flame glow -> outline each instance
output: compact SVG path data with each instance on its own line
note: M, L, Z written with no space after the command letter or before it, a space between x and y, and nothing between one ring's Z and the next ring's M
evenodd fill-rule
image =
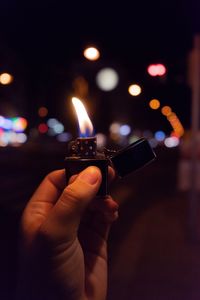
M93 135L93 126L91 121L83 104L79 98L73 97L72 100L72 102L76 111L76 112L78 119L80 132L80 136L83 137L89 137Z

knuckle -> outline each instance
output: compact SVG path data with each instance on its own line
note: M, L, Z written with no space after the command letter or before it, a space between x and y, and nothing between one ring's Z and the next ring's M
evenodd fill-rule
M69 203L74 205L78 204L78 203L80 199L79 195L77 191L74 191L74 190L70 185L66 187L63 192L62 202L68 205Z

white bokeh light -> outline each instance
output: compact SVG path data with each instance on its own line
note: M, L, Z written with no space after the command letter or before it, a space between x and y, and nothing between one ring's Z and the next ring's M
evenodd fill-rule
M120 123L116 122L115 122L111 124L109 128L110 132L115 134L119 134L120 130Z
M118 84L119 80L119 77L117 73L114 69L110 68L106 68L102 69L97 73L96 80L97 85L101 90L106 91L110 91L114 89L115 89Z
M85 49L83 55L84 53L84 57L89 60L94 61L98 59L99 59L100 55L100 54L99 50L95 47L89 47Z
M179 138L175 137L169 137L165 139L164 142L165 146L169 148L177 147L178 146L180 142Z
M106 146L106 135L102 133L98 133L96 134L97 142L97 146L98 148L102 148Z
M125 124L123 125L121 125L119 131L121 135L125 136L129 135L131 131L131 127L129 125Z

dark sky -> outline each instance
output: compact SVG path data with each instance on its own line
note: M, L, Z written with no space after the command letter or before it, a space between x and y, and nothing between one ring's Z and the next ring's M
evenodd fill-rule
M193 1L144 1L80 1L32 1L20 2L8 0L1 1L0 8L1 25L0 29L1 47L1 69L10 69L18 72L20 80L25 86L25 97L29 99L26 109L30 113L40 105L49 105L50 109L56 113L59 105L55 106L55 98L61 99L66 91L67 85L66 79L69 83L78 68L82 72L91 72L95 70L85 67L81 50L89 43L96 44L101 50L102 57L100 65L96 65L96 69L106 64L116 66L123 75L122 88L131 80L142 81L146 88L146 97L156 97L155 88L158 95L163 95L163 105L170 97L170 90L174 97L183 97L184 90L176 85L186 83L186 67L187 54L192 45L192 37L195 31L198 31L198 23L197 4ZM169 69L167 83L160 88L160 82L153 83L146 77L146 66L150 63L159 61L165 63ZM181 111L183 118L185 118L184 111L188 111L188 103L181 109L178 102L172 99L175 108ZM108 98L112 101L118 97L115 93L110 95L104 95L104 106Z

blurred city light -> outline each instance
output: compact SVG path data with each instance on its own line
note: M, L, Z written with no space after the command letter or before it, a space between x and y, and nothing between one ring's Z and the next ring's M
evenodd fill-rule
M149 75L154 77L155 76L162 76L166 74L166 67L162 64L152 64L148 66L147 71Z
M72 137L71 133L65 132L62 133L57 135L57 140L60 142L67 142L71 140L72 138Z
M0 128L4 129L3 130L19 132L23 132L27 127L28 123L26 119L21 117L7 118L0 116Z
M64 132L64 128L63 124L59 123L55 125L53 129L57 135L58 134L59 134Z
M110 132L115 134L119 134L120 130L120 123L116 122L115 122L111 124L109 128Z
M48 127L45 123L41 123L40 125L39 123L38 130L41 134L47 133L48 129Z
M125 124L123 125L121 125L119 129L119 133L124 136L125 136L129 135L131 131L131 127L129 125Z
M156 99L152 99L149 103L150 108L155 110L159 108L160 106L160 101Z
M85 49L83 53L84 57L89 60L94 61L98 59L99 59L100 55L100 54L99 50L95 47L89 47Z
M18 133L11 131L1 131L0 136L0 146L3 147L10 145L13 146L19 146L27 141L27 135L23 133Z
M180 142L179 138L175 137L169 137L165 139L164 143L166 147L171 148L176 147L178 146Z
M47 120L47 125L51 128L52 128L57 124L60 122L58 120L54 118L51 118Z
M11 119L12 121L12 129L17 132L23 132L27 127L28 123L26 119L21 117L16 117Z
M169 114L173 111L172 110L170 106L163 106L161 110L161 113L165 116L171 115Z
M46 117L48 113L48 109L45 107L40 107L38 110L38 115L41 117Z
M175 113L173 112L171 112L171 113L167 115L167 118L174 131L174 133L175 133L177 137L181 137L184 133L184 129L179 119Z
M97 85L101 90L106 91L110 91L114 89L115 89L118 84L119 80L119 77L117 73L114 69L110 68L103 68L97 73L96 80Z
M166 135L163 131L159 131L155 132L155 136L154 134L156 140L159 141L163 141L165 139Z
M13 80L13 76L11 74L7 73L4 73L0 74L0 82L2 85L6 85L10 84Z
M3 123L2 128L6 130L11 130L13 127L13 122L9 119L8 118L4 118L4 122Z
M25 143L27 140L27 135L24 133L20 133L16 135L16 142L21 143Z
M101 149L102 148L106 146L107 139L105 134L101 133L97 133L96 135L97 141L97 148Z
M138 84L133 84L129 86L128 91L130 95L135 96L139 96L137 95L141 94L142 89L141 88Z

